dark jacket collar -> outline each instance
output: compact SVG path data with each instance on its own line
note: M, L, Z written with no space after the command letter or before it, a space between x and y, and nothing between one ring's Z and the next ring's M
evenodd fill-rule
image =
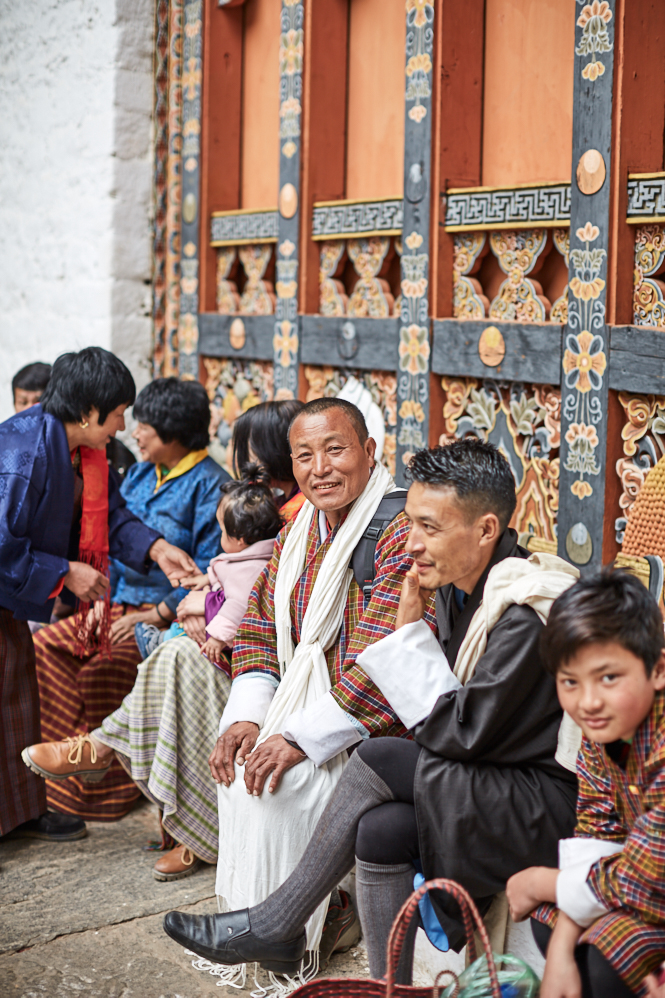
M528 558L530 553L517 544L517 532L509 527L502 535L492 557L461 612L455 613L453 588L451 584L437 589L436 600L436 613L440 642L452 669L471 621L483 598L484 588L490 571L499 562L510 557Z

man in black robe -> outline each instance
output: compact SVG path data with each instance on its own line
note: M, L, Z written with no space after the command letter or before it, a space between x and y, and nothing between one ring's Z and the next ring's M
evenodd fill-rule
M308 916L355 863L358 905L373 978L384 975L386 942L393 918L412 889L414 872L458 880L485 910L513 873L531 865L556 865L558 839L572 835L575 819L576 784L574 755L561 739L562 716L553 682L542 666L537 644L552 600L573 582L577 572L559 558L529 556L507 526L515 508L515 484L508 464L496 449L475 439L417 453L408 467L412 483L405 508L413 526L405 548L415 559L402 591L394 632L366 649L358 659L415 739L368 739L354 752L298 866L284 884L262 904L239 912L203 917L170 912L164 921L167 934L200 955L225 965L258 960L266 969L293 974L306 948L303 928ZM453 948L461 949L465 936L455 902L435 894L435 910ZM405 983L410 977L414 932L410 933L398 976ZM435 589L437 637L421 617Z

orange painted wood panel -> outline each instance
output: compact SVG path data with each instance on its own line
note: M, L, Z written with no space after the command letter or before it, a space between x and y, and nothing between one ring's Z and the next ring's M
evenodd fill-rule
M241 207L247 209L276 208L278 193L279 169L279 51L281 0L248 0L244 6L242 130Z
M485 17L485 47L482 184L488 186L567 180L571 176L574 51L575 0L486 0Z
M626 224L628 174L655 172L665 169L664 131L665 127L665 4L660 0L631 0L630 4L617 12L618 23L615 27L615 85L611 223L612 233L610 248L607 305L607 322L618 324L630 324L633 320L633 283L635 230L639 227Z
M242 43L243 8L227 9L209 3L204 8L203 69L201 137L200 256L200 271L199 306L201 311L216 311L216 252L210 245L210 214L215 211L238 209L240 203Z
M351 0L349 26L349 63L348 76L346 194L347 199L364 199L401 196L403 185L403 169L405 65L405 0Z
M306 313L317 313L319 306L319 264L320 244L311 240L313 202L344 199L345 189L346 133L346 95L348 39L349 0L306 0L305 28L304 99L302 149L300 282L299 291L299 309Z

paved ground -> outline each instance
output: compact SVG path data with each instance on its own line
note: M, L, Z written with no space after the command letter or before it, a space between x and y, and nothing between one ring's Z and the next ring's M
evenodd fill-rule
M89 823L89 837L78 842L57 845L29 840L0 841L0 998L203 998L209 996L248 998L254 983L242 990L216 987L216 978L191 967L192 958L166 936L161 927L163 913L173 908L203 913L216 911L213 867L207 867L191 877L171 884L158 883L150 873L157 856L141 849L149 839L158 837L157 811L146 802L118 823ZM368 973L363 946L354 952L333 959L328 976L364 976Z

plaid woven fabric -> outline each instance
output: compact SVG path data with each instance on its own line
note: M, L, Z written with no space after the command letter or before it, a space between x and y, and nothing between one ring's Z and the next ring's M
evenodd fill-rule
M625 772L611 760L601 745L584 739L577 766L579 785L577 835L626 842L623 852L601 860L592 867L587 882L599 901L610 909L610 913L594 922L580 938L580 942L595 945L614 967L630 989L639 995L647 994L641 983L645 975L659 965L665 956L665 694L659 693L649 716L639 728L632 743ZM539 908L535 916L551 926L555 923L555 909L550 905Z
M401 512L387 528L377 544L375 556L375 575L371 599L365 611L363 594L352 579L342 625L338 639L326 653L333 696L346 712L361 721L372 735L405 735L405 729L379 691L355 662L362 650L393 630L402 582L412 563L411 557L405 553L404 546L409 530L409 520ZM278 536L272 560L257 581L250 597L248 609L236 636L233 652L233 678L249 672L265 672L279 681L274 612L274 586L279 559L290 524ZM339 529L335 527L324 541L319 540L318 517L314 516L309 532L304 570L292 593L290 603L293 641L298 644L305 612L321 564ZM428 624L436 629L433 601L426 617Z

